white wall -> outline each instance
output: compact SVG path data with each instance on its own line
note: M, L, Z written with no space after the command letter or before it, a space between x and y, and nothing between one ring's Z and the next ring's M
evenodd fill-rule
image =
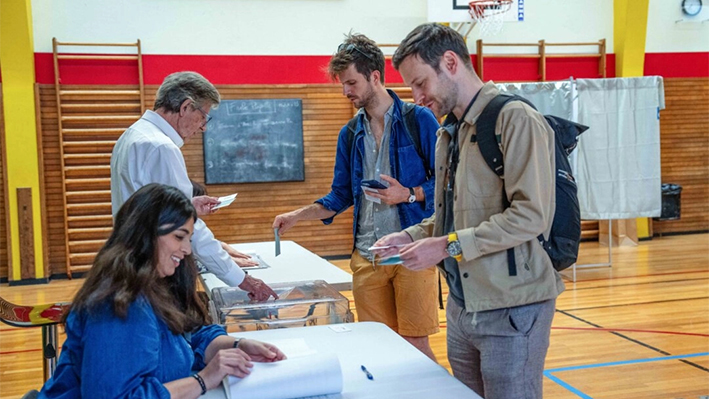
M521 23L505 23L502 32L495 36L487 37L482 37L483 41L499 43L515 43L519 42L534 43L542 39L552 43L568 42L595 42L601 39L606 38L606 52L613 53L613 0L525 0L525 21ZM588 47L581 49L570 47L560 47L547 50L554 53L565 52L593 52L598 48ZM479 28L476 27L471 34L470 39L478 39ZM494 48L495 53L503 53L505 48ZM520 48L514 48L511 52L521 53ZM533 53L538 52L536 47L528 50Z
M681 0L650 0L648 16L648 25L646 43L646 53L676 52L709 52L709 5L707 1L703 1L702 13L694 17L686 17L681 10Z
M51 39L56 36L59 41L130 42L140 37L145 54L282 55L331 55L349 29L363 33L380 43L399 43L411 29L427 20L426 0L32 0L35 52L51 52ZM606 38L608 42L607 51L612 52L613 16L613 0L525 0L525 23L506 23L502 34L482 39L497 42L535 42L542 39L552 42L591 41ZM472 50L480 28L475 28L469 37Z
M352 29L366 34L378 42L400 41L408 31L425 20L425 0L390 1L374 0L32 0L35 52L51 52L51 38L55 36L62 41L127 42L140 37L145 54L303 55L331 55L342 40L343 34Z

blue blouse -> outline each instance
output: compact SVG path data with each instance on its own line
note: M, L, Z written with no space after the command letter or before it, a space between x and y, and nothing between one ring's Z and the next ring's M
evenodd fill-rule
M45 384L39 395L39 399L52 398L63 399L88 398L92 399L111 398L170 398L170 394L163 384L178 379L188 377L193 370L198 371L205 367L204 354L208 345L217 337L226 334L223 327L216 325L205 326L187 337L173 334L165 322L156 315L151 306L144 298L139 298L129 308L126 319L121 318L114 314L111 304L105 304L89 314L69 313L66 324L66 337L55 373Z

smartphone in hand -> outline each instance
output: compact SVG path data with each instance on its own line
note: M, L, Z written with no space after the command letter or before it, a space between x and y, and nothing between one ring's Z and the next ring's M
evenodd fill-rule
M377 180L364 180L361 182L361 186L374 189L386 189L389 187L387 186L386 186L381 182Z

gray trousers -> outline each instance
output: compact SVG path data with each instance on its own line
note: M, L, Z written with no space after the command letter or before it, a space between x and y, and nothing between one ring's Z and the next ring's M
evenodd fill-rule
M555 299L516 307L473 313L466 312L449 297L447 304L447 335L448 357L454 376L485 399L530 399L543 398L542 383L545 358L549 344L550 329L555 310Z

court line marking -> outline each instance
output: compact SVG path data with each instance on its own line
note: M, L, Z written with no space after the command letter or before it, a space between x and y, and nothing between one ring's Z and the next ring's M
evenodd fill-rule
M599 289L605 289L622 287L644 285L664 284L669 283L683 283L689 281L704 281L709 279L709 277L701 277L699 278L695 278L675 280L668 280L633 283L622 284L602 285L584 287L568 288L567 287L566 291L579 291Z
M698 270L679 271L675 272L659 273L653 273L636 275L620 276L609 277L592 279L582 280L577 281L576 284L589 282L614 280L635 278L650 277L662 276L669 275L692 274L693 273L705 273L708 271L705 269L696 269Z
M632 338L628 336L614 331L608 333L611 334L639 345L649 349L667 356L671 356L671 353L667 352L663 350L652 346L637 339ZM557 309L557 313L558 312L571 318L575 319L591 326L599 328L604 328L601 326L593 323L580 317L564 311ZM682 362L686 364L704 371L709 371L706 367L693 363L689 361L682 360Z
M606 367L618 366L659 361L683 359L696 357L709 356L709 352L703 352L699 353L669 356L641 359L636 359L623 361L600 363L594 364L563 367L552 369L548 369L543 372L544 376L548 378L577 396L584 399L592 399L592 397L584 393L563 380L559 377L552 374L553 373L579 370Z
M709 334L698 333L682 332L669 331L655 330L631 329L625 328L597 328L575 327L551 327L552 330L573 330L588 331L611 332L626 332L649 333L690 336L709 337Z
M556 309L559 311L580 311L602 309L620 307L649 305L663 303L667 303L685 301L705 300L709 298L709 297L705 296L701 297L680 298L674 299L643 302L617 303L617 304L597 306L586 307L566 309Z

